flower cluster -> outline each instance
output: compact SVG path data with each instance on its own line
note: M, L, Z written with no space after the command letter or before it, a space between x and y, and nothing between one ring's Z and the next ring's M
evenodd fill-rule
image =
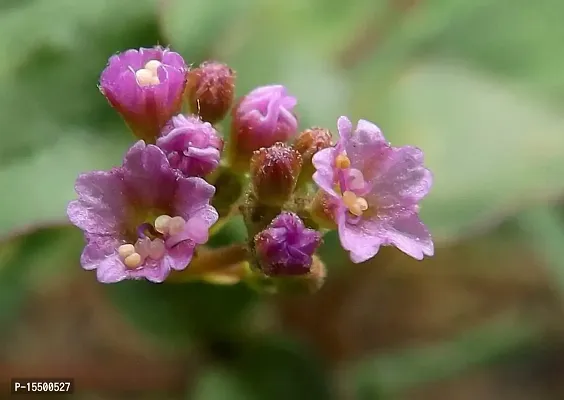
M225 64L211 60L191 69L177 52L158 47L129 50L111 57L100 78L100 91L139 140L126 152L122 164L108 171L94 171L81 174L76 181L77 199L70 202L67 211L70 221L84 232L86 243L80 261L85 270L95 270L99 282L112 283L127 279L145 279L152 282L164 282L173 271L190 271L194 274L219 276L225 270L240 280L258 278L280 288L289 286L317 290L325 278L325 268L317 253L326 232L337 229L342 246L355 264L376 256L380 246L392 245L416 259L432 255L434 250L431 236L419 217L419 203L431 188L432 174L423 166L423 153L413 146L393 147L386 140L377 126L361 119L355 127L345 116L338 119L337 126L339 137L335 144L328 128L314 127L298 132L299 123L295 111L297 100L283 85L268 85L257 88L235 100L235 72ZM247 245L234 250L201 248L206 262L198 264L198 246L205 246L214 224L234 217L238 213L242 213L249 239ZM231 112L230 140L224 144L221 122Z

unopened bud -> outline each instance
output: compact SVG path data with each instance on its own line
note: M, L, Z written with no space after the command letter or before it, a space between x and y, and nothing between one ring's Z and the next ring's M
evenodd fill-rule
M319 190L314 197L310 209L310 215L313 221L323 228L330 229L336 229L337 227L334 216L335 212L339 205L337 200L323 190Z
M312 164L312 159L314 154L323 149L330 147L332 144L331 142L332 136L329 130L323 128L315 127L314 128L308 129L300 133L293 145L293 148L301 154L303 162L302 169L299 179L299 185L304 182L309 182L315 170Z
M254 151L264 147L268 147L277 142L284 142L290 139L297 131L298 122L293 110L297 103L296 98L288 94L286 88L281 85L258 87L242 98L233 109L231 136L232 143L230 149L231 165L238 170L244 170L248 168L248 163Z
M251 180L254 193L260 203L273 206L280 206L289 200L295 188L302 164L302 160L300 155L297 151L282 143L277 143L268 148L263 148L255 152L251 160Z
M321 243L321 234L315 230L307 228L302 221L295 213L283 212L273 220L269 226L254 237L254 245L258 266L265 275L274 277L307 275L311 271L313 255Z
M197 68L189 72L186 89L187 100L192 113L199 115L203 121L214 124L222 120L226 115L231 107L234 97L236 76L234 71L226 65L218 62L209 61L203 63Z

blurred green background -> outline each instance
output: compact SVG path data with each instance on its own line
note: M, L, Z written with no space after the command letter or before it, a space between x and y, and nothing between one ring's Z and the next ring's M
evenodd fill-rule
M12 376L74 376L77 399L398 399L431 400L500 399L564 399L564 325L562 301L564 290L564 59L562 50L564 2L553 0L285 0L0 0L0 236L0 383L5 394ZM331 273L327 284L316 296L261 298L242 286L216 287L203 284L150 285L139 281L105 286L79 267L82 233L67 225L65 210L77 173L117 165L132 138L96 88L97 80L109 56L123 49L157 44L171 45L191 64L212 58L229 63L238 73L238 95L262 84L283 83L298 99L302 128L318 125L334 128L338 115L374 120L395 145L411 144L422 148L436 179L432 192L423 204L422 215L437 240L436 256L419 263L387 247L370 263L353 266L337 248L335 236L328 237L322 253ZM215 241L243 240L239 224L229 224Z

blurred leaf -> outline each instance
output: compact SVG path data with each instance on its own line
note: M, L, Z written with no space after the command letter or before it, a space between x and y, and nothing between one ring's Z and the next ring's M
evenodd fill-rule
M504 82L473 72L463 65L435 62L421 65L411 70L395 87L394 102L394 122L389 130L389 138L396 144L412 144L424 149L427 164L435 176L433 189L423 205L422 214L435 236L440 239L452 238L463 235L478 224L491 223L532 203L554 198L564 191L564 162L564 137L561 133L564 128L564 119L531 96Z
M347 382L354 386L355 394L357 399L396 398L403 391L420 384L447 379L462 373L468 369L493 362L516 351L529 349L539 343L540 329L529 321L524 321L512 315L508 315L493 322L462 334L457 338L451 341L423 347L410 349L402 349L397 352L362 361L347 372Z
M294 342L272 338L265 338L260 340L255 339L241 346L242 351L230 366L237 374L247 389L249 399L260 400L264 399L275 400L299 399L310 400L328 400L333 398L331 387L320 360L317 360L309 350Z
M187 63L199 63L209 56L210 51L233 23L244 16L255 0L220 1L208 0L165 0L160 7L161 25L166 37L170 40L175 50L181 53L186 59Z
M120 119L97 89L98 78L109 57L119 51L142 44L152 45L158 41L155 16L155 0L125 0L117 2L110 0L94 0L79 3L73 0L30 0L16 5L0 15L0 53L5 54L0 63L0 118L3 122L3 145L0 151L2 164L22 155L30 155L38 148L48 145L55 139L79 127L96 128L97 134L104 134L108 127L125 129Z
M244 243L247 239L247 233L245 225L243 219L241 215L236 215L238 216L231 217L219 231L214 235L210 239L205 245L212 247L221 247L233 243Z
M188 394L187 399L194 400L248 400L252 398L252 394L247 390L239 379L235 372L224 369L216 368L204 371L203 375L198 377L197 383L195 389Z
M558 210L554 207L549 206L532 208L523 212L517 217L522 230L526 235L523 239L524 244L530 246L545 263L552 275L552 279L550 281L561 294L564 294L564 223Z
M19 161L0 167L0 187L5 188L3 199L3 208L4 212L0 213L0 235L5 235L10 232L44 224L67 221L66 212L67 202L75 198L74 187L74 182L80 172L107 168L120 163L125 147L123 142L111 143L100 139L94 140L92 136L86 135L79 132L73 132L73 136L69 136L68 140L59 140L50 147L38 152L32 157L22 157Z
M27 235L16 238L2 244L0 248L0 296L0 326L4 327L16 318L23 302L31 291L41 286L68 267L77 264L70 261L76 254L77 243L82 239L73 231L59 228L49 228L36 231Z
M158 338L165 344L168 340L174 345L189 345L191 339L211 341L216 340L221 340L231 335L236 336L240 331L244 322L242 318L255 299L255 294L244 285L240 284L229 286L218 286L199 282L176 284L169 283L159 284L154 284L143 281L127 281L112 285L106 285L105 289L114 303L124 314L128 318L139 327Z

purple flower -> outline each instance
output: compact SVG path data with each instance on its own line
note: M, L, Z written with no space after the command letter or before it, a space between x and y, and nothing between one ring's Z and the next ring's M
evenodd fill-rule
M291 276L307 274L310 270L312 263L312 257L321 242L321 234L313 229L306 228L303 222L296 214L288 212L283 212L275 218L267 228L256 235L254 239L255 249L260 268L266 275L273 276Z
M112 283L127 279L146 279L153 282L163 282L171 270L183 270L190 262L196 245L206 243L209 229L218 219L217 211L208 204L215 191L214 187L198 177L182 178L171 167L164 153L156 146L139 141L126 154L123 165L108 171L96 171L82 174L78 177L75 188L79 199L70 202L67 209L68 217L73 224L83 230L87 244L81 256L81 264L85 270L97 269L97 279L103 283Z
M172 116L180 111L186 81L187 67L183 59L179 54L158 46L150 49L129 50L111 57L100 78L100 90L106 97L110 103L121 115L137 137L153 144L161 129Z
M270 86L258 87L242 98L234 108L231 133L234 143L231 156L241 163L247 163L253 152L263 147L269 147L278 142L285 142L297 133L298 122L293 110L297 103L296 98L288 94L286 88L281 85L272 85Z
M186 176L204 176L216 169L220 161L221 152L223 148L223 141L210 123L201 121L198 117L192 116L177 115L171 119L162 132L163 136L157 139L157 145L164 151L168 158L172 167L178 169Z
M422 259L424 255L431 256L434 252L434 245L429 232L418 216L418 204L429 191L433 180L431 172L423 166L423 153L417 148L409 146L393 147L387 142L377 126L365 120L360 120L354 132L351 121L345 117L339 117L338 124L340 139L335 147L322 150L313 156L313 163L316 169L313 179L333 202L325 208L333 210L333 216L337 225L342 246L350 252L351 260L356 263L365 261L376 255L381 245L392 245L416 259Z

